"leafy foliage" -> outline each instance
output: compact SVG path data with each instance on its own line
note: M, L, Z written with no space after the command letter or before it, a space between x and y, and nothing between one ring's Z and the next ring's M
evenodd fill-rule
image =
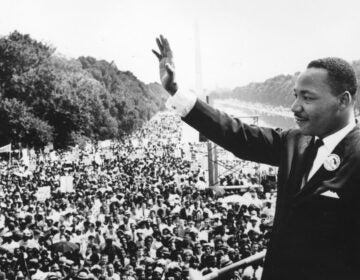
M106 107L109 111L111 117L119 118L119 116L123 116L122 120L118 124L118 130L120 134L130 131L139 127L143 121L149 120L159 108L163 108L163 101L160 96L167 96L161 88L156 88L156 93L152 90L154 87L150 88L141 82L129 71L123 72L117 69L117 68L113 63L109 63L103 60L98 61L91 57L80 57L79 59L84 69L85 69L91 74L93 78L100 82L107 90L111 94L108 96L102 96L102 99Z
M54 49L25 35L15 31L8 36L0 38L0 144L6 144L10 142L20 142L24 145L42 147L52 140L56 147L64 147L85 141L83 139L101 140L121 137L139 127L159 110L163 109L165 92L158 84L146 85L140 81L131 72L122 72L112 63L90 57L81 57L77 59L69 59L54 54Z
M35 147L38 148L45 145L52 140L53 128L46 122L35 116L24 103L14 98L10 99L5 97L0 104L0 137L4 143L15 142L22 142Z

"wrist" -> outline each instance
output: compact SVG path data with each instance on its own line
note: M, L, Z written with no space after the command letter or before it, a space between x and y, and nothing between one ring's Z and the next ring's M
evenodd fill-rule
M170 84L166 89L171 96L175 95L176 91L177 93L178 87L178 86L176 82L174 82Z
M176 112L176 113L182 117L185 117L191 110L195 105L196 101L197 100L196 95L189 91L185 91L181 89L177 90L176 88L176 94L173 95L169 92L172 96L168 98L168 99L166 103L166 107L171 110Z

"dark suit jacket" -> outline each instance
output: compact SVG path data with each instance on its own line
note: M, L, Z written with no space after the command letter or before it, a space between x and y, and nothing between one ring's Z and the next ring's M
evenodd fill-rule
M303 188L300 188L304 165L304 156L312 137L302 135L298 129L284 131L247 125L242 122L212 108L203 102L197 101L195 106L189 114L183 120L198 130L211 140L233 153L240 158L278 166L278 186L276 212L272 235L264 267L262 280L300 280L313 279L319 280L360 279L360 130L357 126L337 145L332 153L338 155L341 160L340 166L334 171L328 171L322 166L306 184ZM334 191L340 199L319 195L328 190Z

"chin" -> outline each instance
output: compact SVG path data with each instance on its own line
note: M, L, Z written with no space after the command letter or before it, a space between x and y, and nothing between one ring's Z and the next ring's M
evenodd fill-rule
M315 132L311 130L304 127L299 127L300 132L304 135L309 136L315 136L316 134Z

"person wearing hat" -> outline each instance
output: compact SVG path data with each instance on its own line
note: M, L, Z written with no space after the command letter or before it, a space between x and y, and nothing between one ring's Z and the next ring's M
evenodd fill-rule
M165 246L163 246L163 247L159 249L159 258L162 259L169 260L170 258L170 254L171 256L169 248Z
M3 242L1 246L4 250L9 251L9 252L14 250L14 248L18 248L19 247L19 243L14 240L14 233L13 235L12 231L6 231L2 236Z
M240 260L241 258L239 251L238 245L236 245L236 248L234 248L230 247L228 251L228 255L230 260L234 262L236 262Z
M88 272L87 272L83 270L81 271L77 274L74 276L74 280L90 280L92 279Z
M49 273L45 280L57 280L61 279L62 276L57 273L51 274Z
M203 246L203 250L204 252L201 257L200 265L200 269L204 268L206 265L206 260L208 256L212 256L214 255L213 250L214 247L213 244L209 243L204 243Z
M97 265L93 265L90 269L91 272L96 278L100 278L99 277L102 273L102 267L101 269L100 265L96 264Z
M19 271L16 273L15 280L24 280L25 278L25 277L22 271ZM4 277L3 279L5 279Z
M23 231L23 236L21 241L19 242L19 246L21 246L25 248L29 247L32 248L40 249L40 245L39 245L38 241L33 238L34 236L32 232L31 232L28 228Z
M190 249L184 249L183 252L183 261L185 264L186 265L190 265L191 261L192 263L193 255L193 251Z
M134 267L131 265L129 264L125 266L125 272L124 274L126 275L128 280L136 280L135 275Z
M50 272L60 272L60 268L58 263L54 262L56 263L53 263L50 267Z
M220 268L222 268L228 266L233 263L230 259L228 255L227 254L223 256L222 256L220 260Z
M245 230L245 233L247 233L251 230L253 230L257 232L260 232L260 219L255 215L251 215L248 224L247 222L247 226Z
M152 276L152 280L161 280L164 272L163 268L162 268L158 266L157 265L153 271Z

